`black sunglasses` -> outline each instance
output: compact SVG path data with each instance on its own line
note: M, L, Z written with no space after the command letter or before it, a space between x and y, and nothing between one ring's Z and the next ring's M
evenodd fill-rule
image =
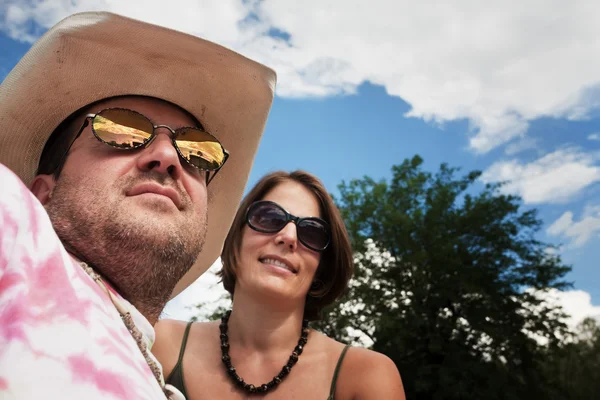
M207 186L228 159L229 154L215 137L202 129L195 127L183 127L175 130L165 125L154 125L149 118L136 111L123 108L107 108L95 114L88 114L83 125L67 149L59 165L63 163L72 145L81 134L91 119L91 125L94 136L101 142L117 149L132 150L148 146L156 136L156 130L160 128L168 129L172 134L172 142L180 157L190 165L200 170L207 171L206 182ZM210 171L214 172L209 179Z
M328 246L330 242L330 228L326 221L320 218L312 217L300 218L289 213L278 204L270 201L258 201L250 205L247 211L246 217L246 221L249 227L256 231L263 233L275 233L280 231L290 222L296 223L297 234L299 241L307 247L315 251L320 252L324 251Z

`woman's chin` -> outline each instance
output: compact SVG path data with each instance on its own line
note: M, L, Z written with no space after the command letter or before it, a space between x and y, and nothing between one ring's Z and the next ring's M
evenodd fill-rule
M296 299L301 302L304 297L306 297L301 295L300 290L296 285L294 285L285 278L274 276L276 277L268 277L262 280L255 285L252 291L254 296L266 297L270 299L270 301L276 301L281 303L286 302L292 302Z

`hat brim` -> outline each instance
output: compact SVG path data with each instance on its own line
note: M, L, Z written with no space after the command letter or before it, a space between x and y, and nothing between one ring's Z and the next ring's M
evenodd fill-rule
M216 136L230 153L230 158L209 186L208 217L208 233L203 250L196 262L174 289L172 296L177 295L209 268L221 253L223 243L240 202L267 119L274 95L276 76L273 70L219 45L187 34L106 12L92 12L72 15L58 23L36 42L0 85L0 162L11 168L28 186L34 177L44 145L55 128L74 111L99 100L122 95L139 95L155 97L178 105L196 117L210 133Z

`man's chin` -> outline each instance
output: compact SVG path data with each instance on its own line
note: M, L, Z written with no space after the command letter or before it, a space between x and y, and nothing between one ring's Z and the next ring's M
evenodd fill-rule
M118 222L118 226L108 227L105 231L109 237L105 237L105 242L111 242L111 237L120 241L123 249L127 248L131 252L141 251L145 253L155 253L173 247L174 244L181 241L181 224L177 221L180 219L173 216L168 217L160 213L154 212L132 212L122 217Z

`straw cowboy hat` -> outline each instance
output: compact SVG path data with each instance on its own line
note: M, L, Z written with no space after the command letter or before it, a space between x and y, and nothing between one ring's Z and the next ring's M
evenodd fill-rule
M209 186L208 232L204 249L194 265L178 284L172 295L176 295L201 275L217 258L242 196L273 100L276 78L274 71L226 48L194 36L105 12L87 12L73 15L59 22L36 42L0 85L0 162L13 170L28 186L34 178L45 143L56 127L68 116L82 107L101 99L123 95L140 95L156 97L178 105L196 117L208 132L216 136L230 153L230 158Z

